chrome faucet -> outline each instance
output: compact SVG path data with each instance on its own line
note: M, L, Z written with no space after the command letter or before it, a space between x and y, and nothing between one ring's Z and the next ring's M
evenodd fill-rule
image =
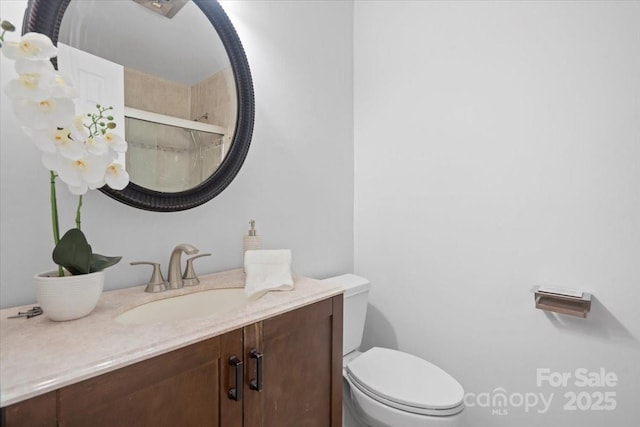
M181 254L184 252L189 255L197 254L199 250L193 246L188 244L178 244L173 250L170 257L168 272L169 289L178 289L183 287L183 282L181 264Z

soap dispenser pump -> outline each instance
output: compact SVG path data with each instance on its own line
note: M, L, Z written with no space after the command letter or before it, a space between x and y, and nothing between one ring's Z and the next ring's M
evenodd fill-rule
M262 248L262 236L257 235L257 232L255 228L255 220L252 220L248 223L250 224L250 228L247 235L244 236L243 241L243 253L249 250L254 250Z

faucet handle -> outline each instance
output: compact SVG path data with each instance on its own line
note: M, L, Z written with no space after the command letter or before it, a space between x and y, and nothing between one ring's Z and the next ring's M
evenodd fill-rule
M209 253L205 253L207 254L202 254L189 258L186 265L185 271L182 278L184 286L194 286L200 283L199 279L196 274L193 265L193 261L199 258L212 255Z
M145 289L145 292L153 293L165 291L167 288L167 283L162 275L159 263L144 261L137 261L135 262L131 262L130 265L152 265L153 269L151 277Z

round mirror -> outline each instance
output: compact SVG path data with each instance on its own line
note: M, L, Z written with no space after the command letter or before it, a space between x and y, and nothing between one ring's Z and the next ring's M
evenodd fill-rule
M253 90L249 67L239 39L228 17L217 2L200 0L31 0L25 16L23 32L33 31L46 34L58 45L57 65L61 72L71 78L79 92L79 111L92 111L97 103L114 107L113 113L119 132L130 144L124 162L132 180L126 189L119 191L105 187L100 190L117 200L138 208L157 211L171 211L188 209L204 203L217 195L233 180L243 163L250 145L254 116Z

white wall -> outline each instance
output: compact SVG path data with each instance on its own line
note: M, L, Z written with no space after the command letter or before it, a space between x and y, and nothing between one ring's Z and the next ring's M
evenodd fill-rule
M95 251L109 255L124 255L121 263L108 270L106 287L112 289L145 283L151 273L144 268L128 266L130 261L149 260L160 262L166 267L171 249L178 243L187 242L214 256L199 260L197 270L202 273L240 267L242 259L242 239L251 218L255 219L266 248L292 248L294 273L315 277L324 277L353 270L353 161L352 4L341 2L293 3L225 2L224 6L243 42L254 78L256 105L256 120L252 145L245 163L236 180L219 196L201 207L178 213L154 213L130 208L96 192L86 195L83 211L84 229ZM38 152L19 129L4 93L1 108L0 299L2 308L35 301L31 275L51 268L50 253L52 248L48 194L48 173L40 164ZM74 225L75 200L60 186L59 204L63 227L69 228ZM20 24L26 1L1 1L0 17ZM2 87L12 77L12 63L2 58Z
M490 407L469 408L473 426L633 426L640 422L640 344L640 106L640 2L355 2L354 68L355 96L355 272L373 281L366 346L382 343L425 357L453 374L469 392L479 394L503 387L509 397L515 393L555 393L549 410L545 415L509 405L506 415L493 415ZM594 292L593 311L586 320L548 315L535 309L530 287L542 283ZM536 387L536 368L571 372L580 367L615 372L619 379L615 387L577 389L572 378L566 388ZM616 392L615 411L564 411L565 392Z

